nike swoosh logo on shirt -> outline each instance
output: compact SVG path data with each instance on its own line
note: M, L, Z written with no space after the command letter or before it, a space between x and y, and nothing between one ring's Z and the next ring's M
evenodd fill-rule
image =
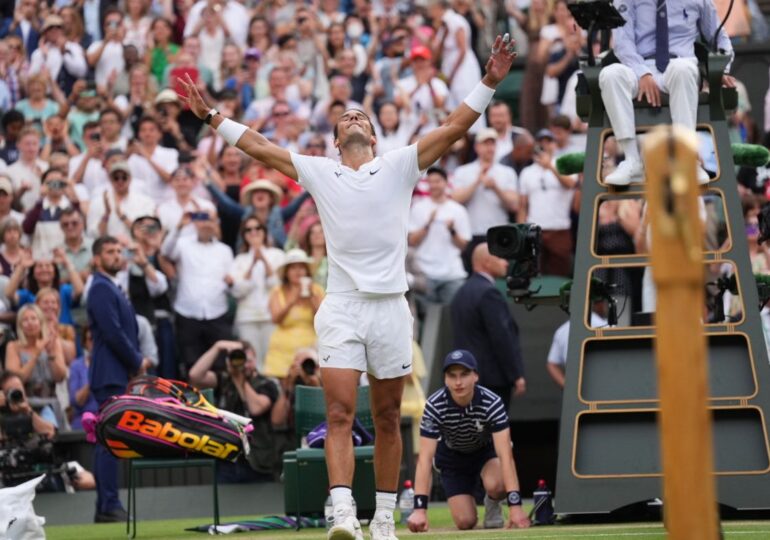
M343 173L335 171L334 173L338 178L342 176L340 175Z
M369 174L372 175L376 174L381 169L376 169L378 170L370 171L369 170Z

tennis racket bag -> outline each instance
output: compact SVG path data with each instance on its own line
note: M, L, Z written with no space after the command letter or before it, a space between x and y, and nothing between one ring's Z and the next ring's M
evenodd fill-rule
M184 404L174 398L166 397L150 398L133 395L115 396L102 405L97 416L87 421L84 416L84 427L95 435L96 439L116 457L125 459L150 458L210 457L233 462L249 453L247 441L243 429L216 413Z

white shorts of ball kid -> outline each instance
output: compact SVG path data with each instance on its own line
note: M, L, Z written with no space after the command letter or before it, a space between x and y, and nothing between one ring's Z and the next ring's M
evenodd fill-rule
M319 361L321 368L348 368L368 373L378 379L391 379L412 373L412 340L413 318L403 294L374 295L357 292L345 293L328 293L315 316L315 328L318 339Z

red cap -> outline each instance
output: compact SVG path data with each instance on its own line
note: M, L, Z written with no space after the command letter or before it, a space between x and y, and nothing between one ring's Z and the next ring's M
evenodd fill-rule
M404 487L408 489L411 488L412 488L412 484L411 480L406 480L404 483Z
M416 58L421 58L427 60L432 60L432 54L429 48L423 45L419 45L411 49L410 55L410 59L414 60Z

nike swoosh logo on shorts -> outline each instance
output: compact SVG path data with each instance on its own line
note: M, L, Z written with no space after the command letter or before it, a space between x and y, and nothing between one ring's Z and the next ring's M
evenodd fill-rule
M402 364L402 369L407 369L412 365L411 362L407 364Z
M327 356L323 358L323 360L324 362L328 362L330 358L330 355L327 355Z

